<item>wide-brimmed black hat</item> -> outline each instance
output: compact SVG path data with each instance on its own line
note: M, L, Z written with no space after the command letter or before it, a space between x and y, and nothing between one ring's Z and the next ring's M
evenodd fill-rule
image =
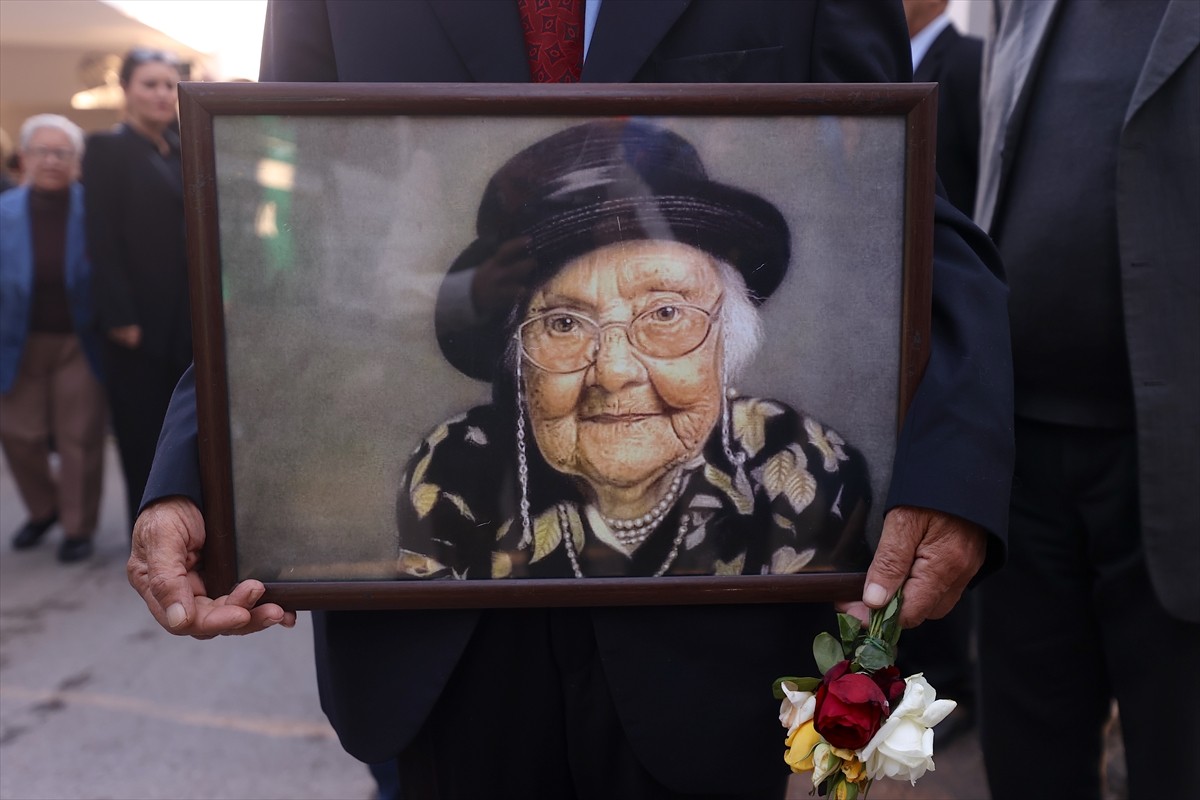
M753 193L710 180L694 147L676 133L636 119L614 119L587 123L561 131L521 151L498 169L486 187L476 220L477 239L453 262L437 299L436 334L445 357L461 372L484 381L492 379L506 347L505 326L513 307L495 309L482 320L462 321L478 314L456 312L450 305L461 305L466 297L454 279L457 273L476 268L494 256L506 242L527 241L522 255L529 260L524 275L525 297L573 259L612 243L649 239L681 242L702 250L739 269L755 302L760 303L778 287L789 265L790 237L786 220L772 204Z

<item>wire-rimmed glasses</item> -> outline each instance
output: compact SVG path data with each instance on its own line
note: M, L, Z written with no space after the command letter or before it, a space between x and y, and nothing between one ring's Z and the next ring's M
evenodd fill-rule
M601 336L610 328L622 328L632 348L637 352L650 358L665 359L682 357L696 350L706 341L723 299L723 294L709 309L687 303L662 302L640 313L629 322L610 322L603 325L579 311L565 308L550 309L539 313L524 321L517 331L523 355L535 366L547 372L563 374L581 371L595 363L599 353Z

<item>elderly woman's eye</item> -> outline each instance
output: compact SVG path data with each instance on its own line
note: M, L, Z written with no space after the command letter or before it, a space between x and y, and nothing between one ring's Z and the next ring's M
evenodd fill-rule
M653 321L662 323L673 322L680 316L680 309L674 306L662 306L650 311L649 316Z
M581 321L571 315L556 315L546 318L546 327L551 333L558 334L568 334L577 332L581 326Z

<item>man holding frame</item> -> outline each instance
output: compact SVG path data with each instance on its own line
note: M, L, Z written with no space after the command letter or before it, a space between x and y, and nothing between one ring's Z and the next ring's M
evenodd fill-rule
M781 797L785 788L769 681L806 657L812 629L827 627L827 614L814 606L757 606L372 612L323 612L315 615L318 676L324 707L347 750L369 763L400 756L402 778L415 796L672 797L687 795ZM876 608L904 585L906 626L947 613L976 572L994 568L1002 558L1011 457L1011 386L1004 289L993 250L982 234L939 197L936 207L932 354L900 437L883 536L868 575L863 601ZM584 80L675 82L886 82L910 78L906 26L898 3L631 2L586 3ZM521 2L364 3L274 2L268 13L262 76L265 80L519 82L541 73L524 59L537 48L522 33ZM209 600L195 569L204 535L195 452L194 378L190 372L177 391L134 540L129 577L161 624L172 632L203 637L294 624L294 615L273 604L257 606L263 584L246 580L225 597Z

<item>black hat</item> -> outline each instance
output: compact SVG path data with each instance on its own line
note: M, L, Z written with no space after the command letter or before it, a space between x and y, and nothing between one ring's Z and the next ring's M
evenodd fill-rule
M682 242L702 250L739 269L755 302L760 304L782 282L790 256L790 237L786 220L772 204L755 194L710 180L695 149L678 134L636 119L613 119L577 125L541 140L513 157L495 173L485 190L476 221L477 239L454 261L439 293L435 330L445 358L465 375L491 381L506 347L505 326L513 308L500 309L478 324L462 325L453 321L464 317L446 306L463 302L460 294L448 290L450 275L479 266L510 240L527 240L526 256L532 260L525 281L526 296L574 258L616 242L651 239Z

